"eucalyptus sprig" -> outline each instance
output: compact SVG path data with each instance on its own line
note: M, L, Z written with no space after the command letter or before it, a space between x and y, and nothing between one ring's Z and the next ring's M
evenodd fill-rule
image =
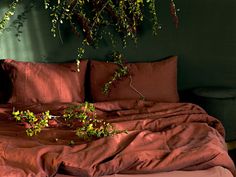
M17 122L19 122L25 125L27 135L30 136L36 135L44 128L49 126L49 121L51 118L50 112L48 111L42 113L36 114L28 110L24 111L19 111L13 111L12 113Z

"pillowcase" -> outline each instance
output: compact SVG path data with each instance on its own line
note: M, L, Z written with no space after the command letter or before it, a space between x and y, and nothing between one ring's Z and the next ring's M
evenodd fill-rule
M84 102L85 97L84 90L85 74L87 65L87 61L80 61L80 72L77 72L77 67L76 62L72 63L43 63L25 62L15 61L10 59L6 59L1 64L2 69L10 78L11 83L12 87L12 93L9 102L14 104L18 104L29 105L33 103L41 103L64 102Z
M131 99L139 99L141 95L137 92L140 92L145 98L147 100L162 102L178 102L179 98L177 90L177 57L175 56L164 60L160 61L145 63L131 63L127 64L131 77L127 76L124 77L113 84L110 91L108 95L102 94L102 89L105 83L111 79L114 73L118 67L116 64L112 63L97 61L91 61L90 68L90 92L93 102L106 101L116 100Z

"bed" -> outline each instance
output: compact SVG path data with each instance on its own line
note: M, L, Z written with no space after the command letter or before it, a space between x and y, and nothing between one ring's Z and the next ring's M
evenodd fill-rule
M61 115L63 110L69 105L77 105L86 99L84 84L86 76L88 61L84 61L81 66L79 76L73 64L42 64L26 62L19 62L12 60L5 60L1 62L2 75L1 82L5 84L1 99L0 112L0 176L41 176L69 177L73 176L84 177L159 177L182 176L195 177L199 176L230 177L235 176L235 166L227 152L227 148L224 138L224 128L219 120L209 115L200 107L191 103L179 103L175 78L176 57L160 62L155 62L157 70L153 70L151 64L130 65L131 71L139 70L139 74L133 75L133 86L137 82L135 77L143 77L146 88L141 90L147 99L143 100L137 98L137 93L123 89L118 88L131 83L123 79L119 85L114 88L115 92L106 97L97 91L101 84L102 76L97 73L99 69L104 71L104 67L110 69L116 66L107 67L108 63L95 61L90 63L89 71L90 81L90 95L96 109L96 114L98 118L105 120L120 130L125 130L129 133L120 133L112 136L101 138L91 141L85 141L78 138L72 130L67 128L53 127L44 128L39 135L30 137L26 135L24 126L19 125L12 117L12 109L23 110L30 110L36 113L48 110L54 115ZM151 82L140 70L140 65L146 74L155 74L155 83L159 83L150 88L149 84L153 85L153 79ZM69 140L74 140L74 144L68 144Z

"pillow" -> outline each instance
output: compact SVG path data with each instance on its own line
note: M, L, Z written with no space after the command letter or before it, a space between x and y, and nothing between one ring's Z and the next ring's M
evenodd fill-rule
M177 90L177 57L175 56L164 60L155 62L143 63L131 63L127 64L131 78L127 76L115 82L112 86L110 91L108 95L103 94L102 91L104 84L112 78L113 74L118 67L116 64L112 63L97 61L90 61L90 91L91 97L94 102L105 101L117 100L130 99L139 99L141 95L137 92L140 92L145 98L147 100L162 102L178 102L179 98ZM132 85L134 89L132 89Z
M64 102L84 102L84 86L85 74L87 65L87 61L81 61L80 66L80 72L77 72L77 67L76 63L54 63L56 64L48 63L43 63L25 62L15 61L10 59L6 59L1 64L2 69L10 78L12 87L12 91L10 99L8 102L15 104L29 105L33 103L41 103Z

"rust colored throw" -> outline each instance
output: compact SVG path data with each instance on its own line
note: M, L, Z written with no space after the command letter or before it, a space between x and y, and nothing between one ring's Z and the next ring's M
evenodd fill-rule
M42 131L38 136L32 137L26 137L24 128L18 125L13 121L8 119L11 111L11 105L0 108L0 176L20 177L31 176L37 176L41 177L54 176L59 173L81 177L95 177L117 173L124 174L147 174L177 170L189 171L209 169L216 166L220 166L227 169L235 176L235 166L227 153L227 149L224 140L224 129L219 121L205 113L206 112L196 105L184 103L159 103L143 101L128 100L122 101L95 103L98 116L110 122L118 129L124 129L128 130L128 134L123 133L110 137L102 138L88 143L79 141L74 132L67 129L49 128ZM49 109L59 113L67 104L56 104L48 105L35 105L24 109L29 109L32 111L43 111ZM76 145L68 146L68 141L73 139Z

